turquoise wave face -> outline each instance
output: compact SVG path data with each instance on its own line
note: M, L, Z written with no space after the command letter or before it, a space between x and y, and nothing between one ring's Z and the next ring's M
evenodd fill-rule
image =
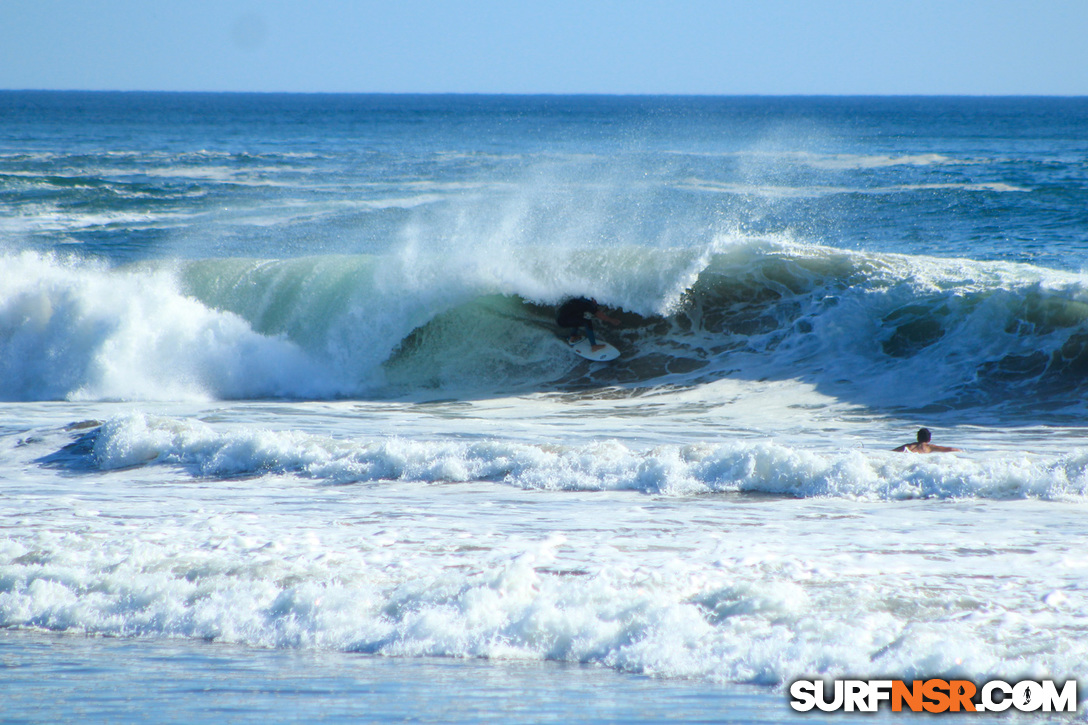
M801 379L833 396L879 409L1006 409L1009 400L1031 395L1033 408L1062 408L1075 399L1083 381L1088 313L1082 279L1033 267L854 253L776 240L720 240L719 251L697 256L685 250L625 250L624 255L580 251L570 256L511 259L505 280L493 263L485 271L441 258L408 266L377 258L245 263L232 273L219 264L201 263L189 268L188 279L207 269L200 298L208 305L239 313L264 334L283 334L315 355L325 356L400 393L422 389L461 393L608 385L643 387L702 384L724 377ZM615 365L594 368L573 364L555 338L554 307L569 294L592 294L590 286L567 291L568 275L586 267L596 269L601 282L596 295L624 323L620 329L598 328L625 353Z

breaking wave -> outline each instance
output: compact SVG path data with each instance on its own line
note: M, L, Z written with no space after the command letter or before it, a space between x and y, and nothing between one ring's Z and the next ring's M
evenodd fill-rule
M317 257L286 260L201 260L154 266L110 268L28 252L4 257L7 274L0 284L0 397L10 400L313 398L499 394L609 386L632 388L701 384L727 377L743 380L789 379L805 381L827 395L880 410L977 411L1080 413L1088 374L1088 288L1082 275L1015 264L852 252L776 239L723 238L713 250L627 249L574 249L508 256L484 249L478 254ZM612 366L591 365L569 355L554 325L554 309L566 296L591 294L622 320L621 329L601 331L623 354Z

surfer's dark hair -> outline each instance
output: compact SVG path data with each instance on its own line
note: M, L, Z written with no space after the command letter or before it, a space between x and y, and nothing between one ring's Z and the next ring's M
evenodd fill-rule
M931 441L931 434L928 428L924 428L919 429L917 433L917 441L920 443L925 443Z

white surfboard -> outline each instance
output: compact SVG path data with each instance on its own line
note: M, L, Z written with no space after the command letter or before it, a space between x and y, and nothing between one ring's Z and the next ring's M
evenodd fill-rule
M616 359L620 353L615 347L598 339L598 344L603 344L603 347L593 352L589 338L584 337L575 343L567 343L571 350L582 357L593 361L604 362Z

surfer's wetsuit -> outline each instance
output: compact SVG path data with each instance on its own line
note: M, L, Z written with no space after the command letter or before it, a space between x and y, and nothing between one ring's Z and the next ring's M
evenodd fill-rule
M585 329L585 335L589 340L591 345L597 345L592 324L592 320L600 308L595 300L582 297L569 300L560 307L557 312L557 324L561 327L571 329L571 334L567 337L576 336L581 329Z

